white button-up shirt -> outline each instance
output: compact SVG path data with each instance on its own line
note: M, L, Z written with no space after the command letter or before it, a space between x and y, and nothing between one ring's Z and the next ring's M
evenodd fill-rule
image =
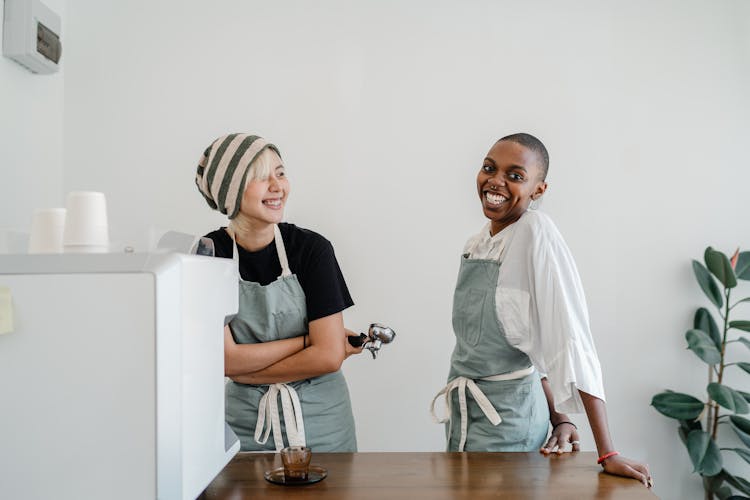
M604 400L604 392L600 365L591 333L585 296L574 260L562 236L552 221L546 214L534 210L527 212L517 221L491 237L489 223L476 235L469 239L463 252L476 259L501 260L496 294L496 313L510 344L527 354L536 368L548 378L557 411L568 413L584 413L578 389Z

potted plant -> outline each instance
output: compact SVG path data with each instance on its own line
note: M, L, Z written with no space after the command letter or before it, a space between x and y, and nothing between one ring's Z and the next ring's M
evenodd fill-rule
M723 453L735 453L750 464L750 419L743 416L750 413L750 394L724 384L725 370L742 370L750 374L750 362L736 361L740 356L747 353L742 347L750 348L750 321L730 318L734 308L744 302L750 302L750 296L732 301L731 295L740 280L750 280L750 252L736 252L730 259L723 253L708 246L704 254L704 264L693 259L692 267L699 285L718 312L721 328L717 324L713 315L705 308L701 307L695 313L693 327L684 334L689 349L708 365L707 396L700 398L668 390L654 396L651 403L658 412L679 422L678 433L687 450L694 467L694 472L702 475L706 499L750 498L750 483L747 479L731 473L724 468ZM744 447L721 447L717 442L717 432L720 425L730 425Z

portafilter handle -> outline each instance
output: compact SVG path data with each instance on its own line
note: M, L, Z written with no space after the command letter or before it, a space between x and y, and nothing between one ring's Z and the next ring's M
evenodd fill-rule
M388 327L378 323L373 323L368 330L368 334L361 333L359 336L351 336L347 337L350 344L355 347L362 347L370 351L374 359L376 358L376 354L384 344L390 343L394 340L396 335L395 331Z
M360 347L365 343L367 342L368 338L367 334L362 333L361 332L359 336L347 336L347 339L350 345L354 347Z

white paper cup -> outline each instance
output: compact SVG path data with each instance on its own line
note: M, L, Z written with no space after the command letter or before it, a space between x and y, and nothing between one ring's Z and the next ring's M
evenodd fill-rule
M62 208L53 208L36 210L33 215L28 248L28 253L32 254L55 253L62 253L63 249L63 237L66 215L66 209Z
M87 253L107 252L109 243L106 202L104 194L99 192L72 192L67 195L66 204L67 213L63 238L64 252Z

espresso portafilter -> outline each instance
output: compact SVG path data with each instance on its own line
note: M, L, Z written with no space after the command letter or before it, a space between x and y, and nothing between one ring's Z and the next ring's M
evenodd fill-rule
M355 347L359 347L361 346L371 352L373 359L375 359L382 345L390 343L395 339L396 334L394 330L388 327L378 323L372 323L369 328L367 334L361 332L359 336L349 336L348 340L351 345Z

